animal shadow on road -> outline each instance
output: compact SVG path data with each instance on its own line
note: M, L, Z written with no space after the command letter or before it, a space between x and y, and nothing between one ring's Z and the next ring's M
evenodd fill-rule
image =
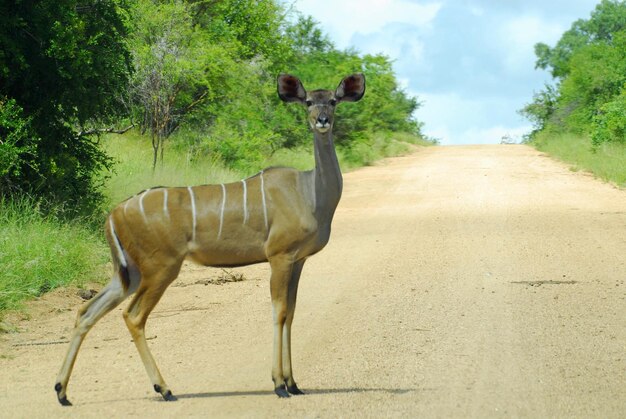
M345 394L354 393L385 393L395 395L403 395L411 392L431 390L430 388L412 388L404 389L382 388L361 388L356 387L352 388L311 389L305 389L305 395ZM250 390L248 391L231 391L176 394L176 398L180 401L186 399L204 399L230 397L255 396L275 396L274 390ZM143 398L118 398L87 402L81 403L87 405L96 405L106 403L110 403L118 401L131 401L146 400ZM165 401L160 397L154 396L153 399L157 402L170 403ZM298 396L293 396L293 398L298 399Z
M330 389L305 389L305 395L314 395L352 393L361 393L378 392L399 395L419 390L417 389L397 389L375 388L334 388ZM274 395L274 391L268 390L253 390L251 391L214 392L212 392L181 394L176 395L178 399L210 398L219 397L255 396L268 395Z

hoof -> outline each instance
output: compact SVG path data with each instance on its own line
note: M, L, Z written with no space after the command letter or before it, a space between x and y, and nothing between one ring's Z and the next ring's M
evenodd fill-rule
M298 388L296 384L292 385L294 386L287 386L287 391L292 395L304 395L305 393Z
M178 400L176 396L172 394L173 393L169 390L162 395L165 401L176 401Z
M61 392L63 388L60 382L55 385L55 389L59 403L63 406L72 406L72 403L68 400L66 395L61 396Z
M280 398L289 398L290 396L287 390L284 386L280 386L275 388L275 394Z
M178 401L177 397L172 394L171 390L168 389L167 391L163 392L163 391L160 385L156 384L155 383L154 388L155 392L160 393L165 401Z

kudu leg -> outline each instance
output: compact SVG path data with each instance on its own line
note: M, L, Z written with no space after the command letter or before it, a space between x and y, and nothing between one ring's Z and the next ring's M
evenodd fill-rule
M280 397L289 397L290 390L286 387L290 386L294 394L301 394L296 385L291 372L290 330L292 321L298 282L303 262L294 262L292 255L281 255L270 258L271 271L272 269L270 284L273 311L274 339L272 377L275 387L275 393ZM291 305L289 299L293 300Z
M173 401L177 399L172 393L165 382L148 347L145 335L145 325L148 317L158 302L170 283L177 277L180 269L180 262L176 266L164 269L153 275L142 275L143 279L137 291L130 304L123 313L125 321L155 391L161 394L166 401Z
M67 398L67 388L70 377L78 352L85 337L89 331L96 323L102 317L121 303L130 293L130 291L125 291L117 274L115 274L109 284L98 293L95 297L85 304L79 309L75 326L70 342L68 351L57 377L55 388L59 402L63 405L72 405Z
M300 277L305 260L303 259L294 263L288 288L287 313L285 323L283 330L283 353L282 360L284 381L286 385L287 390L290 394L297 395L304 394L297 386L293 376L291 353L291 328L294 316L296 304L298 286Z

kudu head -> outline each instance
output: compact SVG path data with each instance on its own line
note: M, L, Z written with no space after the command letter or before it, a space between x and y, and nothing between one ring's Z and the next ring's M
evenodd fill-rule
M343 102L354 102L360 100L363 96L365 92L365 78L363 74L355 74L345 77L338 86L335 91L329 90L315 90L307 93L301 82L297 77L287 74L282 74L278 76L278 94L281 99L286 102L299 102L307 107L309 123L314 132L325 133L332 129L335 108L338 103Z

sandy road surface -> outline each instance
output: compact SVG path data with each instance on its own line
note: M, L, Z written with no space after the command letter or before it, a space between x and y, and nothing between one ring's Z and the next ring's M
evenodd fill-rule
M189 267L165 295L148 324L149 341L161 370L180 401L166 404L153 392L118 310L104 318L86 339L68 390L75 407L59 407L52 387L67 344L51 344L67 339L79 299L57 293L34 305L32 320L18 324L22 332L0 336L0 417L229 417L593 417L626 417L626 193L575 172L524 146L434 147L346 175L344 196L337 212L329 246L305 265L294 326L294 367L296 380L307 395L282 401L274 396L270 379L272 329L267 265L236 270L248 280L224 285L202 285L220 271Z

